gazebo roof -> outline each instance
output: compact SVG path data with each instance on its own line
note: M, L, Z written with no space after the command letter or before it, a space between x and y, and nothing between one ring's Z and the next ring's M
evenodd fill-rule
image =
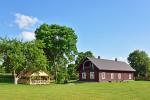
M48 76L50 75L43 71L35 71L37 72L27 71L29 72L25 72L23 76L25 77L38 76Z
M30 75L32 76L50 76L48 74L43 71L37 71L39 72L35 72Z

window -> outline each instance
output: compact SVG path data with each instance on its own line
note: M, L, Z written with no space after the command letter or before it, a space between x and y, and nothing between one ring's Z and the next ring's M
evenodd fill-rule
M93 63L90 63L90 71L93 72L94 71L94 67Z
M85 70L85 66L83 66L83 73Z
M118 73L118 79L121 79L121 73Z
M102 79L105 79L105 72L102 72Z
M132 79L132 75L130 73L129 75L129 79Z
M111 79L114 79L114 73L111 73Z
M90 72L90 79L94 79L94 72Z
M82 75L82 79L86 79L86 72L83 72Z

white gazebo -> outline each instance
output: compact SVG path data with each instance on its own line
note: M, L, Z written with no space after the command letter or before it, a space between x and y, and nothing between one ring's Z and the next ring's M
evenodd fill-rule
M50 82L50 78L49 74L45 73L47 72L42 71L38 71L33 73L31 72L27 72L22 76L24 77L21 77L18 81L18 83L27 84L31 84L29 85L34 84L49 84Z

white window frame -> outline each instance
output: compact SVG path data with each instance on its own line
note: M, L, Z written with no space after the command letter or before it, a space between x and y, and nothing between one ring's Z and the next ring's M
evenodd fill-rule
M94 75L95 77L94 72L90 72L90 79L94 79L95 78Z
M114 79L114 73L111 73L111 79Z
M102 79L105 79L105 72L102 72Z
M129 75L129 79L132 79L132 75L130 73Z
M86 79L86 72L82 72L82 79Z
M118 79L121 79L121 73L118 73Z

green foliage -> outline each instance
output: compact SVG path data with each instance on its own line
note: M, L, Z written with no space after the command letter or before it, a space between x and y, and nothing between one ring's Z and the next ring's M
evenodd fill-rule
M5 73L5 70L2 66L1 64L0 66L0 73Z
M149 66L150 68L150 60L147 54L146 53L146 52L138 50L137 50L133 51L133 52L129 54L128 61L132 68L133 67L136 71L135 75L138 76L148 76L148 68L150 71Z
M1 39L0 42L0 51L3 56L3 61L4 59L3 65L2 65L7 71L12 72L14 73L14 77L21 77L24 71L29 71L27 70L33 71L42 70L46 70L47 68L47 59L42 48L44 47L44 43L43 45L41 41L22 42L15 39L9 40L11 39Z
M47 56L49 62L50 68L48 69L51 69L52 73L55 73L56 80L57 82L57 73L61 66L62 67L63 67L70 62L74 61L75 57L75 56L77 53L76 42L77 44L77 36L72 28L66 27L67 26L62 26L54 24L50 25L46 24L42 24L38 29L36 29L35 33L37 41L38 40L42 40L45 45L44 51Z
M42 40L45 44L45 51L49 59L53 59L52 60L59 56L62 58L63 58L65 54L65 56L69 61L73 61L76 53L77 53L76 42L77 44L77 36L74 31L74 30L68 27L64 26L62 26L54 24L50 25L46 24L44 24L42 25L35 31L36 37L38 40Z
M76 70L76 65L74 64L69 64L67 68L68 76L69 79L72 80L78 79L78 74Z
M30 41L32 42L28 42L24 43L24 49L25 61L24 66L26 66L26 69L33 70L33 71L36 70L34 71L39 70L47 70L47 59L42 48L44 47L44 44L40 41Z
M77 68L76 69L78 68L81 61L86 57L94 57L93 53L90 51L85 51L87 52L82 52L78 53L78 55L75 62Z
M64 83L65 77L63 76L65 76L63 72L61 71L62 72L58 72L58 75L56 80L58 81L56 81L58 84L63 83Z
M3 73L0 73L0 83L13 83L13 76L11 74L5 73L1 72Z
M56 83L60 84L61 83L66 83L68 75L67 77L67 75L66 68L60 67L58 72L56 73L58 73L57 76L58 74L56 81L57 79Z
M0 51L2 55L3 53L3 61L4 59L3 65L6 69L8 71L13 72L14 70L19 72L21 68L22 70L23 68L22 64L24 63L25 57L22 51L23 45L23 43L19 41L15 40L17 39L12 40L2 39L0 43L1 50Z

